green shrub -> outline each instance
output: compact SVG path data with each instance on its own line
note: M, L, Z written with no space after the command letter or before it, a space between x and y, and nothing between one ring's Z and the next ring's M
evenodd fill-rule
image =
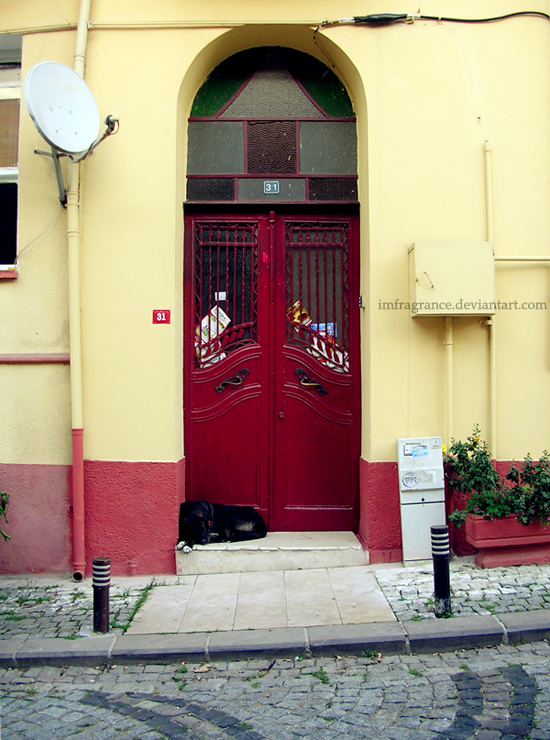
M491 459L487 443L481 439L481 432L477 424L466 442L452 440L452 443L444 459L446 480L449 489L460 494L465 501L465 508L453 511L448 518L459 528L469 513L476 514L488 519L495 519L513 514L526 526L533 521L548 524L550 518L550 457L546 450L538 461L533 461L530 455L526 456L520 469L514 462L505 476L501 478Z
M550 520L550 455L545 451L538 461L533 461L530 455L526 456L520 469L516 465L512 465L506 476L506 481L512 482L511 493L517 502L516 512L519 520L526 525L534 521L547 524Z

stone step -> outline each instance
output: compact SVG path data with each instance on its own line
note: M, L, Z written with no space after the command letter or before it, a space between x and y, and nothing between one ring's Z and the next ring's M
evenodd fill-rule
M368 553L362 549L360 542L352 532L270 532L262 539L239 543L221 543L195 547L191 553L186 554L181 551L176 551L176 571L178 575L191 575L221 573L252 572L359 566L368 564Z

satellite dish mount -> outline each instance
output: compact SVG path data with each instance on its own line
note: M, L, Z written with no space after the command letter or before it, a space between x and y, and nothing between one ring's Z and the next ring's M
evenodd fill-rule
M66 207L67 196L59 160L61 156L67 156L72 163L83 161L106 137L118 132L119 122L117 116L109 115L103 120L107 128L98 137L99 123L99 112L93 94L83 79L71 68L56 62L41 62L32 67L25 79L24 96L28 111L40 135L50 146L51 152L35 150L35 153L52 157L58 188L60 202Z

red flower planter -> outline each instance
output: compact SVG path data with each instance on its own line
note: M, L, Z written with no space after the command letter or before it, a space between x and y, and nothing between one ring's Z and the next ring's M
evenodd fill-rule
M465 526L466 540L473 546L479 550L475 557L475 563L482 567L492 567L531 564L550 564L550 526L534 523L525 526L513 515L493 520L483 518L482 516L470 514L467 518Z

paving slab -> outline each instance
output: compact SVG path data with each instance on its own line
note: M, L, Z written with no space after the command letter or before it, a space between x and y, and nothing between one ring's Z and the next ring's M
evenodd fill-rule
M360 654L364 652L378 652L384 654L405 654L407 645L405 633L401 625L394 622L385 622L354 625L337 625L310 627L308 631L310 647L313 657L337 654Z
M284 571L271 571L263 573L241 573L233 628L236 630L283 628L288 626Z
M395 616L388 602L378 586L374 574L363 567L348 567L346 568L332 568L327 571L341 619L343 624L354 624L391 621L397 621Z
M308 570L285 571L285 582L288 622L289 627L306 627L311 625L336 624L341 623L341 617L331 584L327 569L306 569Z
M292 657L307 652L307 643L306 632L304 628L282 628L276 629L245 630L226 632L219 632L211 634L208 649L210 659L216 660L251 657Z
M197 576L187 576L177 585L164 585L153 589L145 603L135 616L126 634L143 634L178 633L191 598Z
M60 666L75 663L92 666L103 665L108 662L110 652L117 638L113 636L95 636L79 638L74 640L61 638L33 638L26 640L16 653L16 666L39 665L47 665Z
M118 638L111 652L112 662L117 663L145 662L166 663L186 659L202 660L206 655L207 633L195 633L193 634L160 634L126 635Z
M231 630L233 627L239 587L240 573L217 573L219 574L198 575L180 625L180 632L205 632L219 630Z
M472 617L445 618L417 621L403 622L403 627L409 639L411 653L446 651L498 645L504 643L505 631L501 624L492 616L476 616Z
M508 637L508 643L514 645L529 642L550 639L550 610L544 609L527 612L518 612L498 615L498 617L505 627Z
M92 634L92 585L89 579L75 585L68 576L18 578L9 576L0 576L0 665L12 667L23 661L35 665L103 664L106 654L112 663L165 662L183 657L204 661L210 644L216 654L252 658L276 649L279 655L306 654L309 644L314 655L356 651L403 652L403 638L399 633L397 645L392 645L390 629L389 644L381 645L390 625L398 626L407 640L405 653L421 653L550 640L550 565L479 569L469 557L450 561L454 618L434 620L432 564L428 561L411 565L385 564L339 567L205 575L114 578L111 591L111 632L104 637ZM146 587L150 595L123 636L134 607ZM297 554L300 546L293 539L288 543L278 543ZM109 640L110 648L104 651L99 640ZM330 541L330 546L340 549L340 543ZM273 547L267 540L261 546Z

